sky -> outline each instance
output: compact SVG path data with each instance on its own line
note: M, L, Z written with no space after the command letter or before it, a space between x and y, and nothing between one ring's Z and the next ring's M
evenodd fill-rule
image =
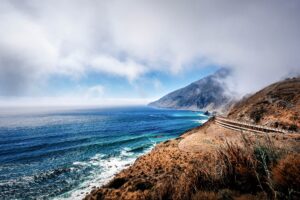
M226 81L230 89L241 96L256 91L269 84L289 76L299 75L300 71L300 19L300 0L253 0L249 1L231 0L222 1L210 0L93 0L1 0L0 5L0 105L104 105L125 105L146 104L172 91L213 73L220 68L228 68L232 70L232 76Z

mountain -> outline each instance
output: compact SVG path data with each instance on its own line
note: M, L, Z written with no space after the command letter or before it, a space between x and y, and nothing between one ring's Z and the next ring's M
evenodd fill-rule
M223 68L211 75L194 82L187 86L183 88L177 90L168 94L156 101L149 104L151 106L161 108L185 109L190 110L217 111L221 112L226 110L228 106L232 101L232 96L228 93L224 83L225 78L229 77L230 71Z
M244 98L233 106L228 114L228 117L239 120L253 122L259 124L264 125L297 131L300 127L300 77L296 78L291 78L278 82L274 83L267 87L248 97Z

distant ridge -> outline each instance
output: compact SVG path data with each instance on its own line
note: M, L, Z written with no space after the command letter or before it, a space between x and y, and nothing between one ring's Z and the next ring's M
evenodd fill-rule
M148 105L151 106L161 108L186 109L189 110L198 110L214 112L222 112L226 111L229 105L231 105L232 100L232 96L228 93L227 89L222 82L230 75L230 70L223 68L213 74L196 81L185 87L172 92L164 96L158 100L151 103Z

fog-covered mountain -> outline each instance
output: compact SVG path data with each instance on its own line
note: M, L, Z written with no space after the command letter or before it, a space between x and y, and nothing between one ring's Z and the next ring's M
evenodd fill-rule
M230 73L230 71L226 69L221 69L211 75L196 81L185 87L177 90L168 94L156 101L149 104L150 106L162 108L186 109L191 110L216 111L222 112L231 104L232 98L226 87L224 83L224 79L228 77Z

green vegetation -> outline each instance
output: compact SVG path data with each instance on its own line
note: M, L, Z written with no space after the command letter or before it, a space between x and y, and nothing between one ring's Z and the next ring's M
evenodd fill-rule
M262 107L259 107L261 108L255 110L250 113L250 118L254 120L255 123L258 123L261 119L264 114L264 113L268 112Z
M296 132L298 129L297 125L293 124L289 126L288 130Z

